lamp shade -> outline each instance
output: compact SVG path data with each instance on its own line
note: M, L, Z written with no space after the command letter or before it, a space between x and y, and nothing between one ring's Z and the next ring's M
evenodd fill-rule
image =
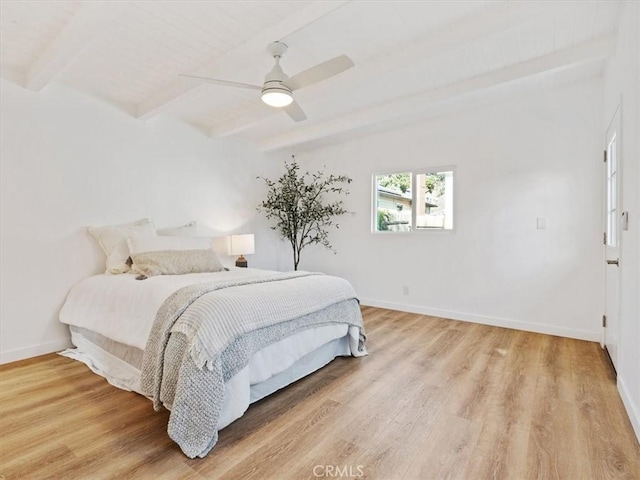
M243 234L239 235L231 235L230 240L230 255L241 255L252 254L255 252L254 235L252 234Z

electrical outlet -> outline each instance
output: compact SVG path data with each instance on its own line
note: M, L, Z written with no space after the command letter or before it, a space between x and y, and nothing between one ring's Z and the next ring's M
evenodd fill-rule
M409 295L409 285L403 285L402 287L402 291L403 295Z

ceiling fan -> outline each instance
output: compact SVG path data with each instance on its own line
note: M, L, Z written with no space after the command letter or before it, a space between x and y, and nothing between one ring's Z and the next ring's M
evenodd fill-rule
M271 71L265 76L265 80L262 86L190 75L180 74L181 76L199 79L214 84L261 91L261 98L264 103L273 107L281 108L295 121L304 121L307 117L293 97L293 92L322 81L334 76L354 66L353 62L347 55L342 55L309 68L291 77L285 74L280 65L280 59L287 50L287 45L279 41L270 43L266 51L275 58L275 64Z

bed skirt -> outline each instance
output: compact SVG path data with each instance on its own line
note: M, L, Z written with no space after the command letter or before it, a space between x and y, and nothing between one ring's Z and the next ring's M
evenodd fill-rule
M260 350L253 357L248 365L225 383L225 401L218 425L218 429L223 428L244 414L247 403L253 403L318 370L339 356L351 356L351 351L347 325L331 325L308 330L284 339ZM83 362L95 373L103 377L115 387L141 394L140 381L143 351L107 338L97 333L80 327L70 326L73 344L76 348L63 351L61 355ZM282 351L291 352L286 359L282 358Z

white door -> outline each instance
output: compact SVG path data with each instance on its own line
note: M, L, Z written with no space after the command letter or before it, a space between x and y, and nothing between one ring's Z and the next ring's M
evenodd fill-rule
M621 216L619 186L621 182L620 173L619 142L619 107L610 124L606 134L605 167L605 237L604 241L605 277L605 292L604 345L608 352L614 367L617 369L617 359L619 340L618 330L619 326L619 310L620 296L619 292L620 276L619 256L620 248L620 234Z

